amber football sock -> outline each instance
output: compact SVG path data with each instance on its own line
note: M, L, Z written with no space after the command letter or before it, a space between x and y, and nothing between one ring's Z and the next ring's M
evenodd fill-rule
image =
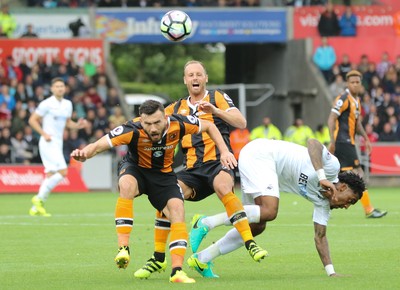
M221 201L225 207L228 217L233 225L237 230L240 234L244 242L251 240L253 240L253 236L248 222L247 217L242 204L237 196L232 192L231 192L226 195L222 197Z
M371 213L374 209L371 203L369 195L368 190L365 190L361 199L360 200L361 203L363 207L366 214L367 214Z
M161 261L165 261L160 259L162 253L163 253L165 258L165 251L166 245L171 228L171 225L168 219L164 216L162 212L158 211L156 213L155 223L154 234L154 254L157 260Z
M171 224L171 240L169 246L169 248L171 256L171 267L173 268L178 267L182 267L185 253L186 253L187 245L188 234L186 228L186 224L183 222L178 222L180 223L175 223Z
M118 239L118 246L129 246L129 239L133 224L133 200L130 199L118 198L115 211L115 220L116 228Z

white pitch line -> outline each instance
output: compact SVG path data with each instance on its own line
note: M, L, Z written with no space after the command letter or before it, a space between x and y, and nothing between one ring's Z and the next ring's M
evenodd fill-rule
M56 218L63 217L61 218L69 217L73 218L78 217L110 217L114 216L113 213L95 213L91 214L88 213L84 214L58 214L52 215L51 219L52 218ZM38 218L36 217L32 217L28 215L9 215L7 216L0 216L0 220L5 219L28 218Z
M51 223L43 223L21 222L0 222L0 225L24 226L66 226L64 227L72 226L76 227L77 226L83 227L90 226L109 226L114 225L109 223ZM398 225L385 225L379 224L373 225L369 224L359 225L339 225L331 224L330 227L343 227L362 228L366 227L371 228L371 227L376 228L385 228L383 227L392 228L400 228L400 224ZM280 228L293 227L313 227L313 224L295 224L279 225L275 225L269 224L268 227ZM154 226L151 224L135 224L134 222L133 227L143 227ZM48 219L50 218L44 217L37 217L43 219Z
M19 222L14 222L16 223L8 222L0 222L0 225L22 226L64 226L66 227L71 226L75 227L80 226L80 227L93 226L103 226L101 227L108 226L113 226L113 224L107 223L100 224L98 223L49 223L39 223ZM137 227L141 227L148 226L150 225L140 224L135 224L132 226ZM47 219L45 216L43 219Z

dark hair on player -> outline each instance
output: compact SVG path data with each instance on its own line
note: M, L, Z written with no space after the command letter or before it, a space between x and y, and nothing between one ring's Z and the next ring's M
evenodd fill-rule
M346 75L346 81L349 80L350 77L356 76L359 77L362 81L362 74L358 71L356 70L353 70L349 71Z
M340 182L347 184L353 191L354 192L358 195L359 199L361 199L364 191L365 191L366 187L364 180L357 174L351 171L346 171L348 172L341 172L338 177Z
M139 115L145 114L147 115L151 115L153 114L157 111L161 111L161 112L165 113L164 106L160 102L153 100L148 100L144 102L143 102L139 108Z

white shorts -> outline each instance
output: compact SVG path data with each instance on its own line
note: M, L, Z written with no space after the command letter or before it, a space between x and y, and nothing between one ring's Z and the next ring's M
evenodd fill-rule
M239 169L242 192L242 203L245 205L254 204L254 198L261 196L273 196L279 198L280 197L279 184L274 157L272 152L268 152L264 154L262 159L254 155L254 153L249 150L245 151L241 150L239 162Z
M44 138L40 138L39 145L39 150L42 162L45 168L45 173L52 172L56 172L63 169L67 169L67 165L63 153L63 143L58 141L53 140L49 142L45 142Z

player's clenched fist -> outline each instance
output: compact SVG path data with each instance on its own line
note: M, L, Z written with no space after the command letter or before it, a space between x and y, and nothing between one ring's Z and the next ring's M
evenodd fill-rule
M82 162L86 161L87 157L86 151L85 153L84 151L79 149L76 149L69 155L73 158L78 161Z

